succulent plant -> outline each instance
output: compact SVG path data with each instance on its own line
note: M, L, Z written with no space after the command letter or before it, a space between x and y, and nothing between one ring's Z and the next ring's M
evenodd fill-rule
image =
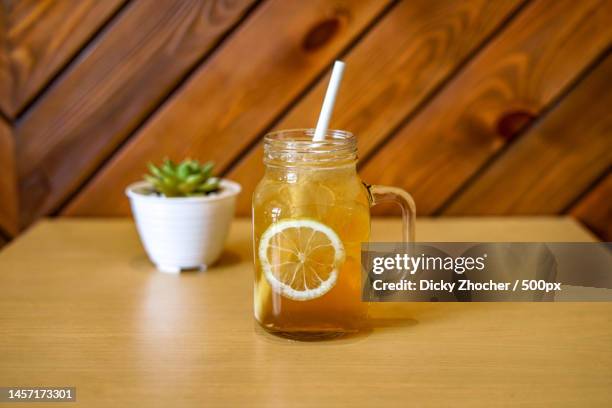
M212 176L212 171L214 166L214 162L207 162L203 164L196 160L186 159L177 165L168 159L165 159L161 166L157 166L152 163L147 164L150 172L151 173L144 176L145 180L151 183L156 192L167 197L181 197L205 195L215 192L219 190L219 178Z

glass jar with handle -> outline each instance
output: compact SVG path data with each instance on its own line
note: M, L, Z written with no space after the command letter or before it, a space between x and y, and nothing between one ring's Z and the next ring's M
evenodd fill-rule
M254 307L256 321L267 331L296 338L315 338L333 336L363 328L367 317L367 303L361 302L361 243L370 241L370 207L381 202L396 202L403 210L403 241L412 241L414 237L415 205L409 194L400 188L364 184L356 172L357 152L355 137L347 131L328 130L324 141L313 141L314 129L299 129L274 132L266 135L264 141L265 175L256 188L253 198L253 235L255 266Z

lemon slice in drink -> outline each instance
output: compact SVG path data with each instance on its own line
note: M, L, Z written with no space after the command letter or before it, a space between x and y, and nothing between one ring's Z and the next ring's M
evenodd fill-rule
M342 242L333 229L317 221L304 219L290 219L271 224L261 237L258 250L258 254L263 272L271 287L282 295L293 300L304 301L314 299L324 295L332 289L337 281L339 268L344 261L345 254Z

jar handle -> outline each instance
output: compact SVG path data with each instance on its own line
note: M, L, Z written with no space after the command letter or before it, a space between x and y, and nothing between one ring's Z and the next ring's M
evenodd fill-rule
M414 201L410 194L404 190L396 187L377 185L369 185L364 183L368 191L370 200L370 207L385 202L392 202L397 204L401 208L403 221L402 236L404 242L414 242L415 238L415 230L416 208Z

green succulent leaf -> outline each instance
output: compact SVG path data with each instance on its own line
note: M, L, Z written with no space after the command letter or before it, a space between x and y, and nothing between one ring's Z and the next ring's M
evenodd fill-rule
M212 175L212 171L214 167L214 162L210 161L205 163L204 163L201 168L201 172L207 177L209 177Z
M199 173L203 172L202 171L201 167L198 161L193 160L189 160L189 169L191 174Z
M162 173L160 169L152 163L148 163L148 168L150 173L155 177L162 177Z
M198 191L205 192L203 193L208 193L217 190L219 187L219 180L220 179L212 177L214 178L210 178L198 188Z
M167 159L165 159L161 167L161 169L164 174L165 175L169 177L174 177L176 172L176 166L171 160Z
M206 176L203 174L193 174L185 178L185 183L191 186L195 187L205 181L206 181Z
M183 162L178 165L176 173L179 179L184 180L189 176L190 172L190 163L188 162Z
M177 164L166 158L159 167L150 162L148 165L149 174L145 175L144 179L153 186L156 192L167 197L194 196L210 194L219 190L220 186L220 179L212 176L214 165L212 161L201 164L198 160L187 159Z

